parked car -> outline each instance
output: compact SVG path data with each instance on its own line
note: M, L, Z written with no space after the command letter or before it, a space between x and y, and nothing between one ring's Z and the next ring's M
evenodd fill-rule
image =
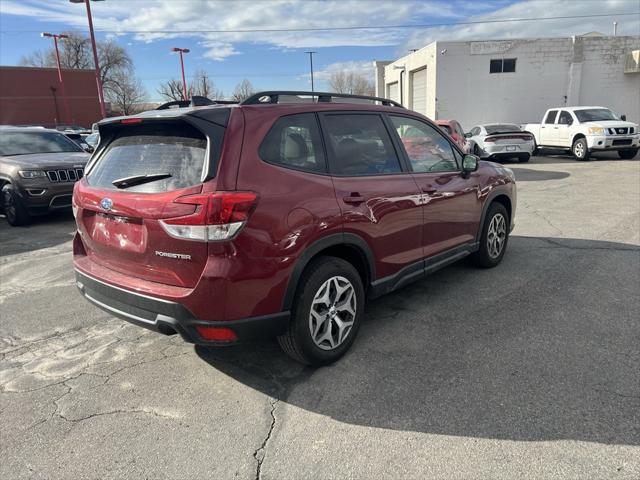
M496 267L504 256L516 206L516 188L513 171L466 154L430 120L389 100L367 97L368 104L349 102L351 98L361 102L363 97L317 92L261 92L234 106L222 105L155 110L132 117L109 118L99 122L100 144L73 194L77 228L73 246L77 285L86 299L117 317L164 334L179 334L188 342L216 346L275 335L285 352L300 362L317 365L335 361L350 348L362 323L365 301L389 292L470 254L483 267Z
M93 133L88 129L84 127L76 125L58 125L54 128L59 131L66 133L88 134Z
M86 142L86 136L76 133L71 133L65 132L65 135L70 139L79 145L85 152L92 153L94 148Z
M47 214L52 211L71 207L72 192L74 183L83 176L84 169L89 157L78 145L63 134L54 130L28 127L24 128L10 127L0 129L0 186L1 192L0 207L6 216L8 223L13 226L24 225L30 222L32 216Z
M618 118L610 109L603 107L558 107L547 110L541 124L526 124L524 129L535 136L536 149L564 149L571 152L577 160L587 160L592 152L616 151L621 159L629 159L634 158L640 148L640 132L636 123L626 122L626 118Z
M459 122L455 120L436 120L436 124L447 133L462 150L466 153L468 152L468 143L465 136L464 131L461 126Z
M517 159L521 162L528 162L534 150L534 144L533 135L527 132L523 132L518 125L502 123L476 125L465 135L469 143L469 151L483 159L496 160Z

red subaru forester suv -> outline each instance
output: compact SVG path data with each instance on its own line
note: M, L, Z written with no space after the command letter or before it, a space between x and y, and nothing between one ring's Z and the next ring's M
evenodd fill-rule
M117 317L164 334L179 333L186 341L206 345L226 345L252 338L277 337L283 349L297 361L318 365L333 362L351 347L363 319L365 301L389 292L470 254L483 267L495 267L504 255L516 205L516 187L512 170L465 154L430 120L387 99L309 92L261 92L237 105L214 105L159 109L131 117L109 118L99 123L100 142L74 192L73 207L78 229L74 241L74 261L78 289L91 302Z

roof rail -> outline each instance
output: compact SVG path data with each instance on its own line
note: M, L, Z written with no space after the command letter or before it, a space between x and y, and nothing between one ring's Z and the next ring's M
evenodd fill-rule
M177 100L168 102L163 104L156 108L156 110L163 110L173 108L178 108L193 107L210 105L223 104L234 104L239 103L234 101L218 100L212 100L208 98L201 96L192 96L190 100Z
M326 92L294 91L262 91L254 94L240 103L240 105L271 104L278 104L280 96L304 96L317 97L317 102L322 103L331 103L333 98L341 98L367 100L373 102L379 102L383 105L404 108L401 104L392 100L384 98L371 96Z

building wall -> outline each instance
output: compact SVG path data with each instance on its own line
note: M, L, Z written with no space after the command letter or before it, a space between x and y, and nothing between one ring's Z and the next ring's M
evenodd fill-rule
M66 116L64 101L59 83L57 69L53 68L18 67L0 67L0 124L34 124L52 127L58 124L73 124L88 127L101 118L95 78L93 70L63 70L62 73L70 111L70 118Z
M466 130L479 123L500 122L526 123L540 121L544 111L554 106L597 105L608 106L619 114L626 113L629 120L640 122L640 73L624 74L625 55L640 48L640 37L619 37L586 36L580 37L525 39L472 42L436 42L385 67L385 82L389 83L389 77L397 78L398 73L389 70L393 65L407 64L411 69L426 65L430 73L427 87L428 117L435 119L453 118L459 120ZM516 71L512 73L489 73L490 59L517 58Z

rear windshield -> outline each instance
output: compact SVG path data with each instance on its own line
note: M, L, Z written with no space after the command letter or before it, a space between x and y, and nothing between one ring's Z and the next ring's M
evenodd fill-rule
M5 131L0 133L0 155L18 155L42 153L81 152L84 151L74 142L61 133L44 131L24 132L7 132Z
M126 191L142 193L154 193L174 190L195 185L201 182L207 149L206 136L186 123L164 123L123 127L109 144L95 165L87 175L87 181L92 186L105 189L118 189L112 184L115 180L142 175L151 175L168 174L170 177L126 188Z
M615 120L619 120L613 112L608 109L590 109L574 110L574 113L579 121L580 122L600 121Z
M512 124L497 124L493 125L486 125L485 128L488 134L506 133L513 132L521 131L520 127L516 125Z

